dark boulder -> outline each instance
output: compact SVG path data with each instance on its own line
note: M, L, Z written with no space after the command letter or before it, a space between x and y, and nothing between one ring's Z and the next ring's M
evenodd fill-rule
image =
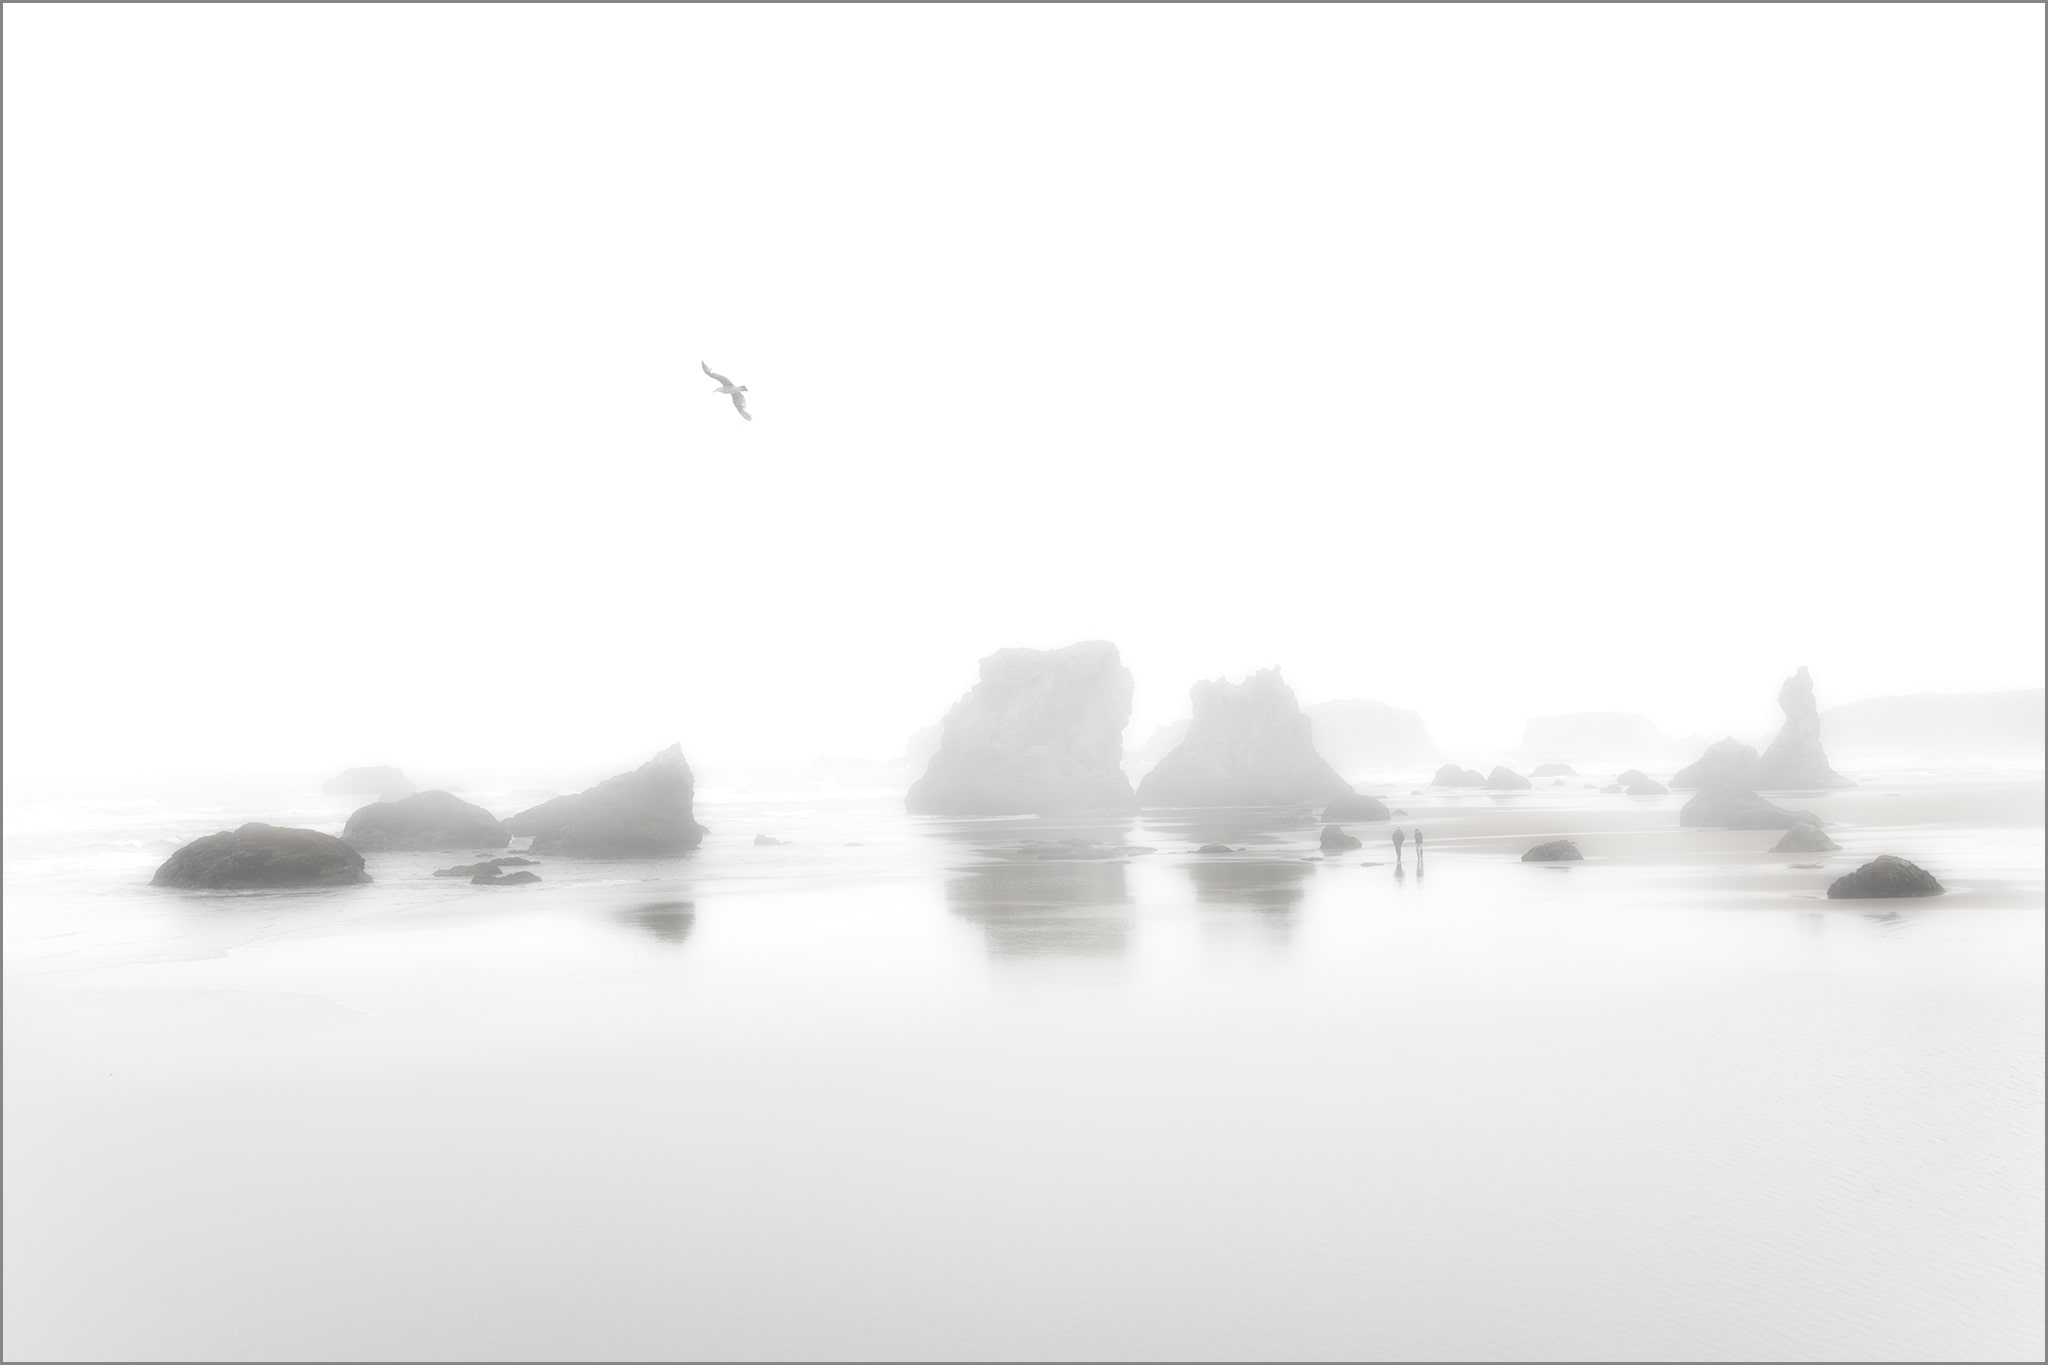
M1322 812L1321 818L1324 822L1343 821L1382 821L1390 818L1390 812L1384 804L1371 795L1355 794L1341 796L1329 803Z
M1327 851L1337 851L1362 847L1362 841L1347 833L1338 826L1333 824L1324 827L1320 837L1320 846Z
M1485 786L1487 778L1473 770L1460 767L1454 764L1445 764L1437 770L1432 779L1432 786L1474 787Z
M1503 766L1496 766L1485 780L1486 787L1491 790L1529 790L1533 785L1529 779Z
M1637 770L1630 770L1618 776L1617 781L1628 796L1658 796L1668 794L1667 787Z
M528 871L520 871L509 873L501 873L494 870L489 874L479 874L471 878L471 885L488 885L499 886L538 883L541 879L538 875Z
M1837 851L1840 846L1816 824L1801 823L1790 827L1771 851L1801 853Z
M693 817L694 779L678 744L663 750L638 769L609 778L579 794L559 797L513 816L507 823L514 834L532 835L531 852L607 858L671 856L697 848L706 831Z
M435 870L432 875L436 877L491 877L499 874L499 866L491 860L472 864L455 866Z
M1882 855L1833 882L1826 893L1830 899L1923 897L1941 894L1944 889L1934 877L1913 863L1890 855Z
M1569 777L1578 776L1574 768L1567 764L1559 763L1544 763L1536 766L1533 770L1532 776L1537 778L1550 777Z
M323 794L371 795L382 801L396 800L413 794L418 788L400 770L390 766L349 768L327 780L322 787Z
M370 882L361 853L335 837L315 831L250 822L233 831L224 831L197 839L178 849L156 870L151 884L170 887L214 889L256 889L352 885Z
M1199 847L1195 852L1203 854L1213 854L1228 853L1238 851L1228 846L1220 843L1208 843Z
M1680 809L1679 825L1687 827L1752 830L1789 829L1801 824L1820 825L1820 817L1809 812L1797 812L1780 808L1749 790L1716 789L1701 790Z
M1574 842L1568 839L1558 839L1535 846L1521 856L1521 862L1547 862L1583 860L1583 856Z
M787 841L765 834L757 834L753 840L755 846L784 846Z
M505 847L512 835L506 826L487 811L444 791L427 791L393 801L379 802L359 809L348 818L341 838L357 849L406 851L454 848L488 849Z

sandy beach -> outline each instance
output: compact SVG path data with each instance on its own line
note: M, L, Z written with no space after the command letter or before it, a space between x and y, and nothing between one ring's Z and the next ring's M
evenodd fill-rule
M946 821L908 817L878 792L706 793L704 848L667 864L543 862L541 885L495 890L432 879L441 854L379 854L371 886L310 893L189 894L146 887L167 802L101 802L95 828L51 816L10 836L6 1007L7 1353L10 1359L1151 1358L2027 1359L2038 1355L2041 1234L2042 782L1920 772L1783 802L1824 815L1841 853L1765 854L1777 834L1677 829L1679 795L1636 799L1571 788L1488 795L1369 783L1427 843L1395 866L1385 826L1355 825L1366 846L1328 859L1288 811L1148 813L1131 819ZM1826 882L1881 850L1937 870L1949 894L1919 903L1828 902ZM1121 840L1154 851L1074 862L1021 856L1024 840ZM1580 843L1582 864L1522 864L1525 847L1561 835Z

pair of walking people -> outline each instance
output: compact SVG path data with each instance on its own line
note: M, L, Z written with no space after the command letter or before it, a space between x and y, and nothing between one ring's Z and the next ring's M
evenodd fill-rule
M1403 830L1396 826L1392 833L1392 840L1395 848L1397 863L1401 861L1406 836ZM1418 828L1414 831L1414 841L1418 862L1422 859L1424 847L1424 833Z

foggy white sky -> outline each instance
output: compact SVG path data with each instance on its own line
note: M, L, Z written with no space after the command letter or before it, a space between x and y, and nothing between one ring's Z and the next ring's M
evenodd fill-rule
M1640 710L1676 733L1769 725L1778 679L1807 663L1826 705L1884 693L2039 685L2042 649L2043 10L2035 6L497 8L9 6L5 12L5 733L10 771L635 762L677 737L697 765L892 752L954 701L992 648L1114 639L1138 678L1132 744L1184 711L1190 682L1278 663L1305 702L1356 695L1421 710L1442 743L1514 742L1528 714ZM700 357L750 386L750 425L696 371Z

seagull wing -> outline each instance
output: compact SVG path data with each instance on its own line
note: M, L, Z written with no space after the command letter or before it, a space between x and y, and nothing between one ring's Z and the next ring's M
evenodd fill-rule
M705 374L724 386L731 387L731 381L724 376L710 370L707 363L700 361L700 365Z
M745 395L735 390L731 395L735 406L740 415L747 420L751 421L751 414L746 410Z

